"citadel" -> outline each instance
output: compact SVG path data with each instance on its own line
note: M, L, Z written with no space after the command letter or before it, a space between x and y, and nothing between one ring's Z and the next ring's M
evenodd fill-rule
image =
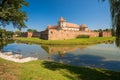
M60 40L73 39L78 37L76 36L83 35L88 35L90 37L100 37L98 36L102 35L102 37L109 37L111 36L111 32L101 32L103 33L97 32L93 32L92 30L88 29L87 25L85 24L77 25L79 24L70 23L66 21L63 17L59 17L61 18L59 19L57 25L52 26L48 25L46 29L43 31L36 33L29 32L25 33L23 33L23 37L38 37L42 39L49 40Z

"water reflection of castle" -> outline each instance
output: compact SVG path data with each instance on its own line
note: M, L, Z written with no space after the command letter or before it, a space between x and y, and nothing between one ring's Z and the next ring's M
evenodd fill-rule
M82 50L86 48L88 46L84 45L80 46L81 45L62 45L64 46L60 45L61 46L49 45L50 46L46 45L42 45L44 46L40 46L49 54L53 54L57 53L61 56L66 56L64 55L68 52L74 51L78 49L81 49Z

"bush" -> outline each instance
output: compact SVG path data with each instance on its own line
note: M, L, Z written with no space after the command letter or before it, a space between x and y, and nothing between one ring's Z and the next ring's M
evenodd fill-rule
M91 36L87 35L78 35L77 38L89 38Z

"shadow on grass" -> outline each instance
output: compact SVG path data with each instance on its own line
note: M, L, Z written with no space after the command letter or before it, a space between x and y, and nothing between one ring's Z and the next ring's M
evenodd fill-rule
M81 55L82 54L77 55L71 54L67 54L66 56L62 57L58 55L55 55L54 59L53 57L54 61L59 62L65 63L66 64L70 64L76 66L89 66L94 67L107 69L117 71L119 70L120 72L120 62L117 58L113 58L113 60L106 60L106 58L98 56L90 55L85 55L87 54Z
M42 63L44 68L46 68L53 71L66 70L64 71L68 70L66 71L71 72L69 73L76 76L72 76L65 72L61 73L62 75L70 79L71 80L120 80L120 72L116 72L107 70L99 69L87 67L78 67L74 66L66 65L60 63L52 62L48 62L46 61ZM103 58L95 56L88 56L93 58L92 59L96 60L97 62L98 60L98 65L100 61L101 64L102 62L102 60ZM79 55L79 59L82 58L86 58L83 56L80 57ZM106 63L107 65L107 62Z

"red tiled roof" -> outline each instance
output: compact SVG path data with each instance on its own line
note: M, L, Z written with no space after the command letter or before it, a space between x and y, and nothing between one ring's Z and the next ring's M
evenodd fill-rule
M57 29L59 27L57 26L48 26L47 29Z
M79 28L79 25L71 23L66 23L66 27L73 28Z

